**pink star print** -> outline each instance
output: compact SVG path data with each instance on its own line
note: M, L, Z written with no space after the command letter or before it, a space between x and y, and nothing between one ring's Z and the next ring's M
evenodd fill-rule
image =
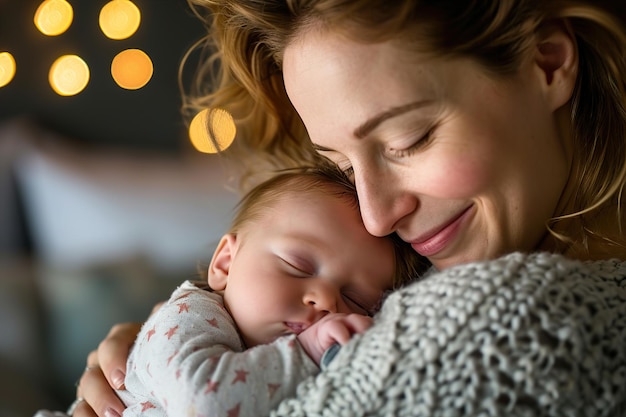
M167 337L169 341L171 338L176 332L179 327L177 324L176 326L169 329L165 334Z
M207 323L209 323L212 327L219 328L219 327L217 319L213 318L214 319L206 319Z
M236 370L236 375L231 383L231 385L233 385L238 382L241 381L242 383L246 383L247 377L248 372L242 369L238 370Z
M240 409L240 404L237 404L235 407L229 410L228 411L228 417L239 417Z
M154 325L152 329L148 331L147 336L148 341L150 341L150 339L156 332L155 327Z
M154 408L156 408L151 402L147 401L141 403L142 409L141 411L144 412L149 409Z
M210 381L207 381L207 387L204 393L205 394L207 394L211 392L217 392L219 385L219 383L220 382L208 380Z
M177 349L172 355L168 357L167 362L168 366L169 365L173 358L177 355L179 351Z
M183 303L178 304L179 310L179 314L183 312L183 311L188 312L189 312L189 308L188 304L183 302Z

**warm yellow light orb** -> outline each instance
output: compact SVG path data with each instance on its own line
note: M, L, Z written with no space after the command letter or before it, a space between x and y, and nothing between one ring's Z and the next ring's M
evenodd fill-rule
M112 0L102 7L99 17L99 24L102 31L109 39L120 40L128 38L134 34L140 25L141 15L139 8L134 3L129 0Z
M69 27L73 20L73 7L65 0L45 0L40 5L36 11L34 18L35 26L44 34L50 36L56 36L65 32Z
M149 56L141 50L137 49L129 49L121 52L114 57L111 67L111 73L113 78L118 85L123 88L133 90L141 88L148 83L152 76L153 72L153 65Z
M189 129L189 133L190 139L194 147L200 152L213 154L218 152L215 142L220 151L224 151L231 145L235 138L236 132L236 127L233 119L228 111L217 108L215 109L205 109L198 113L192 120Z
M0 88L10 83L14 76L16 71L16 64L14 59L12 55L8 52L0 52Z
M71 96L79 93L87 86L90 76L89 69L85 61L75 55L66 55L57 59L52 65L49 74L49 81L51 86L56 93L62 96Z

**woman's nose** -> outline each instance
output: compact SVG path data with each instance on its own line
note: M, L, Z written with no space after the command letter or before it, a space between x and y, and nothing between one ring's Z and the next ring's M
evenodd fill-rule
M416 210L418 202L416 198L406 190L403 191L401 182L390 176L374 170L363 170L359 175L355 168L355 182L358 196L361 215L365 226L370 234L380 237L388 235L398 229L400 220Z

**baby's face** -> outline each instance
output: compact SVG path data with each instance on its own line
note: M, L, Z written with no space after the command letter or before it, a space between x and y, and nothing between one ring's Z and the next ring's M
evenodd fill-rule
M261 221L252 224L238 235L234 246L226 285L223 291L226 307L236 322L247 346L268 343L283 335L298 334L330 312L373 314L378 307L384 292L392 287L395 261L393 245L389 239L373 237L365 229L357 208L343 199L321 192L302 195L294 194L280 200Z

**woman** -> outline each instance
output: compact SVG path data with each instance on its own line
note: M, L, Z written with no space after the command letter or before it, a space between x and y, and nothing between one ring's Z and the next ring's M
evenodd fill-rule
M216 92L199 93L190 106L227 108L235 116L239 130L237 156L244 154L284 167L325 156L351 175L357 188L363 220L370 234L381 236L395 232L434 265L432 275L389 298L376 326L342 350L333 365L314 381L302 385L297 398L283 403L276 415L331 415L341 409L348 415L476 415L548 415L569 413L619 415L625 407L626 249L621 201L626 180L625 37L621 23L593 3L560 0L474 1L227 1L193 0L198 9L204 7L222 68L217 81L210 85L202 75L199 84ZM114 398L102 372L115 384L123 379L124 358L137 330L136 325L117 326L88 360L89 367L80 381L78 416L124 409Z

